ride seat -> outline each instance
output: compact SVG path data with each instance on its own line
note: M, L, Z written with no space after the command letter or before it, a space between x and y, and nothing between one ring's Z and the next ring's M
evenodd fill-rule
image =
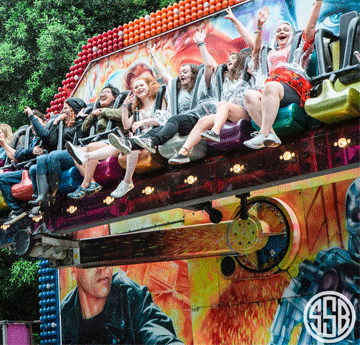
M321 85L321 92L317 97L308 99L305 104L305 109L310 116L322 122L329 124L343 121L360 116L360 57L357 52L360 50L360 18L356 12L350 12L340 16L340 32L338 37L326 30L320 29L316 34L316 45L320 52L325 52L331 49L332 55L329 64L327 55L323 54L319 56L318 62L321 73L318 78L314 78L313 83Z

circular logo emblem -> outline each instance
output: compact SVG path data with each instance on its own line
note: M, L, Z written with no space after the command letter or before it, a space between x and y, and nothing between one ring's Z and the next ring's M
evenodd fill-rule
M356 316L354 307L348 298L343 294L333 291L324 291L313 296L307 303L304 310L304 324L309 334L315 339L321 342L325 342L328 344L334 343L345 339L352 331L354 327L356 319Z

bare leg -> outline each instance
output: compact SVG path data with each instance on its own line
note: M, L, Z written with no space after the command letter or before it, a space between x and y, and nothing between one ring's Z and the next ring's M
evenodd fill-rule
M85 170L84 179L81 185L84 188L88 188L90 182L95 182L94 178L93 180L93 175L96 169L98 161L98 159L93 159L91 160L86 162L85 165ZM93 142L95 143L90 143L86 148L87 152L89 153L105 147L109 145L104 142Z
M217 108L216 117L215 115L214 125L212 129L216 134L220 134L220 131L224 125L227 120L229 120L232 122L236 122L240 120L241 119L248 119L249 117L246 112L242 106L237 105L227 102L222 101L218 103Z
M75 165L79 171L81 175L82 176L84 177L85 176L86 164L82 165L80 165L74 160ZM87 151L87 147L77 147L86 153Z
M265 84L265 85L261 102L261 113L263 114L260 132L267 136L271 130L279 109L280 102L284 96L284 89L282 85L278 82L273 81Z
M75 165L79 171L82 177L83 176L84 178L85 173L85 169L86 165L80 165L75 161L74 160Z
M245 93L244 98L246 106L246 108L252 120L261 128L262 123L261 102L262 96L260 92L254 90L250 90Z
M281 144L281 140L277 137L276 133L272 130L272 126L276 118L279 108L281 99L284 97L284 89L281 83L272 81L273 82L266 83L261 98L255 94L256 91L249 91L245 93L245 102L249 113L252 118L260 128L260 132L253 138L244 142L244 145L252 149L259 149L265 147L276 147Z
M136 166L140 152L138 150L136 151L131 151L131 153L127 155L127 162L125 175L123 180L127 183L130 184L132 183L132 179Z
M87 155L88 160L103 160L111 156L115 156L119 155L120 151L111 145L108 145L94 151L88 152L88 157Z
M188 155L189 151L201 140L201 133L202 133L206 130L211 128L214 124L215 117L215 113L210 115L206 116L199 119L197 123L190 133L182 148L178 152L183 155Z
M135 187L134 186L132 182L132 178L138 161L139 156L142 152L146 151L148 155L148 152L145 150L134 150L136 151L131 151L130 154L126 155L121 154L118 159L119 159L119 163L124 161L125 157L126 157L127 162L126 166L126 170L124 178L119 184L115 190L110 194L114 198L121 198L131 190Z

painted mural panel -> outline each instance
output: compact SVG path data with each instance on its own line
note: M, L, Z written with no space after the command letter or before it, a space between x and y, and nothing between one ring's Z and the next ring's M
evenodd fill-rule
M192 344L191 310L190 303L190 290L187 265L186 261L173 261L114 267L100 267L84 269L74 267L60 270L60 297L61 303L60 310L62 330L62 344L68 344L167 344ZM95 228L76 232L76 239L104 236L108 235L109 231L107 225Z
M153 73L149 51L151 45L156 44L157 57L175 77L178 73L180 66L185 63L194 63L199 65L203 63L199 50L193 39L196 30L205 28L207 35L206 41L208 50L218 63L225 63L231 52L238 51L246 46L243 40L239 35L233 24L229 20L223 19L226 13L223 12L211 18L162 35L157 38L137 45L99 60L96 64L92 64L83 77L74 94L88 102L95 101L102 87L107 83L111 83L121 90L131 89L132 80L143 73ZM263 6L269 6L270 16L264 28L263 43L273 46L275 30L280 21L289 21L297 31L305 27L314 0L308 0L290 1L282 0L280 1L259 1L242 4L232 10L236 16L252 33L257 28L256 15ZM341 15L350 11L360 12L360 5L357 1L345 0L339 1L325 0L323 4L318 23L317 28L325 28L338 34L339 28L339 19Z
M360 179L355 183L351 180L275 195L276 198L286 202L294 211L300 223L300 245L298 253L292 264L285 270L276 269L265 273L252 273L237 265L231 275L225 275L221 263L225 258L215 258L192 260L188 261L192 300L194 344L317 344L316 340L309 335L302 324L305 303L316 293L333 290L347 296L356 309L358 298L359 287L357 282L359 278L359 187ZM352 332L338 344L352 344L359 340L358 328L354 327ZM355 325L359 325L358 317Z
M169 344L179 340L186 344L316 344L316 339L307 332L304 323L304 312L307 302L315 295L321 292L329 293L334 291L349 299L354 308L358 308L360 253L359 229L360 191L360 178L321 184L305 188L294 185L294 189L274 194L267 198L269 202L281 202L294 212L291 220L300 226L295 228L293 240L289 242L288 253L296 246L295 256L286 255L273 268L257 273L252 266L246 266L248 262L242 256L214 257L102 268L90 269L94 271L107 272L107 285L114 284L120 279L151 294L155 306L162 317L174 326L173 338L166 338ZM74 313L69 319L69 314L64 305L68 304L75 291L86 288L79 269L70 268L60 270L60 292L63 308L61 312L64 339L68 339L69 328L76 329L77 322L74 318ZM350 333L338 344L353 344L360 340L358 332L360 319L354 314ZM234 213L235 204L233 202L219 206L230 219ZM197 223L202 216L188 216L187 223ZM261 223L263 227L273 222L265 217L274 215L267 213ZM244 255L265 255L263 248ZM121 302L132 305L131 296L127 295ZM120 339L120 325L113 329ZM328 329L332 329L333 325L328 320ZM112 299L113 291L105 296ZM111 338L117 343L122 343L116 338ZM343 325L348 321L344 315ZM269 261L273 254L269 251ZM99 315L103 315L102 311L98 309Z

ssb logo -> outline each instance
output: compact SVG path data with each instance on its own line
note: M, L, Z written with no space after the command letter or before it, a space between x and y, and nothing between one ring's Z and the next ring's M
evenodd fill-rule
M316 340L329 344L338 342L346 338L352 331L354 327L356 319L356 315L354 307L348 298L343 294L333 291L325 291L315 295L308 301L304 310L304 324L309 334Z

